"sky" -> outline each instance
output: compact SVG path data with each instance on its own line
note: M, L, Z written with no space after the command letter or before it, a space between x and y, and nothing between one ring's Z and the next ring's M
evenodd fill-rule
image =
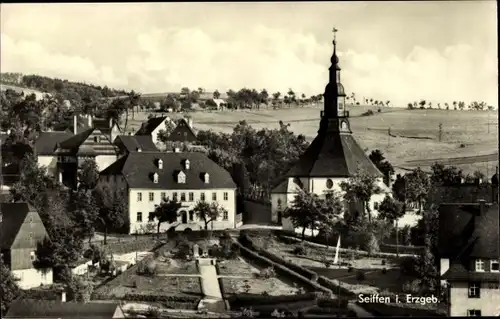
M346 2L162 3L92 3L0 4L1 53L0 72L16 72L48 76L147 93L175 92L184 87L225 91L245 87L285 93L291 88L297 93L309 95L323 93L328 77L334 27L338 29L337 39L343 85L348 93L354 92L358 98L364 97L387 101L396 106L406 106L408 102L423 99L437 103L457 101L484 101L496 107L498 99L497 24L496 1L471 1Z

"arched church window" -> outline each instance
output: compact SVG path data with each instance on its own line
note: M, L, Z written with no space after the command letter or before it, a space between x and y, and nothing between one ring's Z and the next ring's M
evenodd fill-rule
M326 183L326 187L329 189L331 189L333 187L333 183L332 179L327 179Z

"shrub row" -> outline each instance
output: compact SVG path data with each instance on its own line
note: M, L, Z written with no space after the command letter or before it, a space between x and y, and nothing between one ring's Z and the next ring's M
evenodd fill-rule
M22 291L21 297L26 299L45 300L60 300L61 296L61 291L55 290L39 290L29 289L31 290L26 290Z
M251 238L248 234L244 233L239 238L241 244L249 248L257 251L261 255L269 259L275 263L282 265L288 268L310 280L315 281L314 279L317 278L317 274L314 272L299 265L290 262L265 250L255 246Z
M420 246L412 246L396 245L380 244L380 248L382 252L389 253L410 254L417 255L423 252L424 251L424 247Z
M318 281L318 283L325 287L326 287L331 290L334 294L336 294L340 296L350 297L354 297L356 295L355 294L341 285L338 284L340 283L336 280L332 280L324 276L319 276Z
M188 303L200 302L201 298L196 296L182 295L149 295L141 294L128 293L124 297L119 299L128 301L149 302L159 302L163 303L167 302Z
M328 289L295 272L282 265L271 260L239 244L241 253L244 257L245 255L256 262L265 263L269 266L273 267L280 275L290 278L293 282L299 282L304 285L310 290L323 292L330 296L333 293Z
M341 297L338 299L328 299L322 298L318 299L317 303L318 307L323 308L328 308L345 309L347 308L349 300Z

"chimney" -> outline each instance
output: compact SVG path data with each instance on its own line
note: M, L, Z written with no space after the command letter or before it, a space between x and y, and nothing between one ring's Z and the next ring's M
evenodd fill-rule
M77 129L78 127L78 116L76 113L73 118L73 124L74 128L73 132L76 136L78 129Z
M63 290L61 293L61 302L64 303L66 302L66 292Z
M484 199L480 199L479 201L478 199L479 207L479 216L481 216L485 214L486 212L486 201Z
M90 128L94 127L93 126L93 120L92 115L88 114L87 116L89 129Z

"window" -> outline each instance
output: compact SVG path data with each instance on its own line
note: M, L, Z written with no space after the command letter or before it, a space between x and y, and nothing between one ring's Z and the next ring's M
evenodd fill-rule
M166 198L166 192L161 192L161 198L162 200Z
M480 259L476 259L475 264L475 271L478 272L484 272L485 270L485 265L484 261Z
M154 192L149 192L149 199L150 203L152 201L154 201Z
M493 289L498 290L500 285L498 282L491 282L487 284L487 288L489 289Z
M29 234L29 240L32 240L33 238L33 234L31 231Z
M186 176L183 172L179 172L178 177L178 183L185 183L186 181Z
M192 211L189 211L189 220L192 221L194 220L194 211L190 210Z
M195 193L191 192L189 194L189 201L192 201L190 202L194 201L194 194Z
M200 199L201 201L205 201L205 194L206 193L202 192L200 194Z
M137 212L137 217L136 221L138 222L142 222L142 212Z
M228 199L228 192L224 192L223 195L224 202L225 201L229 200Z
M181 194L181 201L186 201L186 195L183 191Z
M493 272L499 272L500 270L500 265L499 260L491 260L490 263L490 271Z
M154 220L154 212L150 212L148 216L148 220L149 222L153 222Z
M31 261L35 261L36 259L36 254L33 250L30 254L30 257Z
M212 200L215 201L217 200L217 194L218 193L214 192L212 194Z
M100 141L100 140L99 136L94 136L94 141L95 143L99 143Z
M153 176L153 183L156 183L154 184L158 183L158 181L159 175L156 173L154 173Z
M467 312L469 317L474 316L481 316L481 310L474 309L471 309L467 310Z
M176 201L177 201L178 195L178 193L176 192L174 192L172 198L173 196L173 200Z
M228 212L227 211L223 211L223 220L228 220Z
M469 298L480 298L480 283L478 282L472 282L474 283L469 283L469 295L468 293Z
M137 201L140 202L142 201L142 194L143 193L139 192L137 194Z

